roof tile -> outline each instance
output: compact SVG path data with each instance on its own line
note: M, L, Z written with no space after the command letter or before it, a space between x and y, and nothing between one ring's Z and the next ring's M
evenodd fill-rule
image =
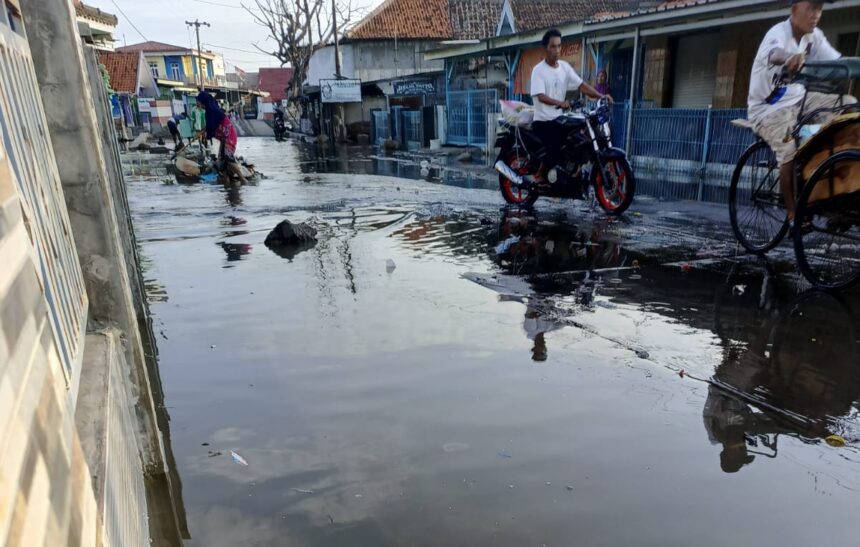
M259 81L258 90L269 92L272 100L276 102L280 101L286 97L286 89L292 78L292 68L259 68Z
M153 41L148 41L140 43L116 48L116 52L136 52L141 51L145 53L150 52L181 52L190 51L189 48Z
M400 38L405 39L451 39L452 33L448 10L448 0L386 0L375 9L352 29L347 36L351 39L356 40Z
M118 52L98 51L99 62L104 65L108 73L111 87L119 93L137 94L139 62L140 58L140 52Z

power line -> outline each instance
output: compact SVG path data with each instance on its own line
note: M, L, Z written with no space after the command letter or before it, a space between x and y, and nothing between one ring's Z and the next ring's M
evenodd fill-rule
M248 50L230 47L208 43L203 42L203 45L211 47L229 50L247 53L262 55L266 56L270 56L270 54L259 51Z
M245 9L244 7L221 3L208 0L191 0L198 3L207 4L217 6L230 8L235 9Z
M148 42L149 41L143 34L134 24L124 11L120 7L115 0L111 0L117 9L134 29L138 32L143 39Z

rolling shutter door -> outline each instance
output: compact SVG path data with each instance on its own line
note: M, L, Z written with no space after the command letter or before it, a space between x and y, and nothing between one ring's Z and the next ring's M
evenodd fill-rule
M718 32L681 37L677 43L674 81L673 108L705 108L712 104L715 87L719 36Z

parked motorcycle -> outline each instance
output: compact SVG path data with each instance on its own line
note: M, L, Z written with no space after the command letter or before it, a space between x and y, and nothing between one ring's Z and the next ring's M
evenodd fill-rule
M495 145L501 149L495 165L498 172L501 192L507 203L529 207L541 196L582 199L592 187L597 201L607 213L620 216L631 205L635 192L635 179L625 151L612 145L610 126L610 110L608 101L601 98L590 111L579 101L559 119L561 128L566 134L559 155L561 161L559 165L545 165L547 151L540 139L531 129L502 120Z

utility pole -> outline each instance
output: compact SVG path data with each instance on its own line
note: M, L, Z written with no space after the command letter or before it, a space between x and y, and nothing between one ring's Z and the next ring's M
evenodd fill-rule
M191 26L195 27L197 44L197 51L196 62L194 53L192 51L192 61L196 67L195 74L195 82L202 91L203 86L203 77L200 65L200 59L202 59L200 41L200 27L203 26L210 27L209 23L204 21L202 22L196 19L192 22L188 21L185 22L187 26L191 27ZM197 80L198 74L200 79Z
M339 48L339 40L337 20L336 0L332 0L332 18L333 26L334 46L336 77L338 80L342 77L341 70L341 62Z

